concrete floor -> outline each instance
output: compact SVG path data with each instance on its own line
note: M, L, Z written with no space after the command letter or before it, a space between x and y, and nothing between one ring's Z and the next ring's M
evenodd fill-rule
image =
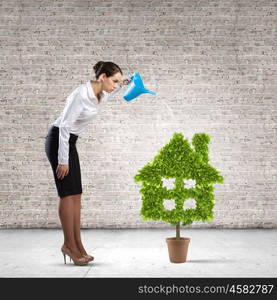
M165 238L173 236L175 232L171 229L82 229L83 242L88 252L95 256L95 261L86 266L76 266L69 262L65 266L60 249L63 240L62 229L0 229L0 277L115 277L277 277L277 229L182 229L182 236L190 237L191 241L188 252L187 263L175 264L169 262Z

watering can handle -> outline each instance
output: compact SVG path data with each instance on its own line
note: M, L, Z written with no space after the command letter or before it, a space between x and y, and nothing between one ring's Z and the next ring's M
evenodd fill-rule
M132 79L138 74L136 72L134 73L130 76L130 79Z

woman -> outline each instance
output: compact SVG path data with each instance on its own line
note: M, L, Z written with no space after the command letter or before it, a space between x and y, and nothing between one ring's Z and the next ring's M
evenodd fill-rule
M75 265L85 265L94 259L93 256L87 254L81 240L80 224L81 212L81 200L82 188L80 167L76 144L79 134L85 130L89 122L96 117L98 106L107 101L112 92L118 91L122 84L127 85L130 79L123 80L122 76L123 74L119 66L112 62L107 62L99 61L94 67L96 80L91 80L76 88L67 98L65 107L61 115L52 123L45 141L45 151L52 168L58 194L60 198L59 207L59 214L64 236L64 243L61 248L64 258L64 263L66 263L66 254L72 259Z

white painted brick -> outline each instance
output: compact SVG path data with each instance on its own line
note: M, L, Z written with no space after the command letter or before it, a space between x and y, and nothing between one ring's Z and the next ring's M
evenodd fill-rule
M271 228L277 226L276 182L277 178L277 121L276 1L270 0L250 1L205 0L201 1L179 0L130 1L126 0L101 1L29 0L4 0L0 6L0 91L1 95L0 126L1 130L0 181L0 228L59 227L57 194L51 169L44 152L44 138L50 125L63 109L67 95L80 84L93 78L92 65L99 60L110 60L119 64L126 75L136 72L141 73L148 88L157 91L156 98L145 94L138 100L126 103L120 94L112 98L98 117L80 137L77 144L81 163L83 187L82 210L82 226L91 228L152 227L171 227L161 222L143 221L140 216L141 198L139 192L140 185L134 183L133 178L137 171L150 161L169 140L174 132L181 132L190 140L196 132L205 132L211 136L210 151L210 163L221 172L225 179L225 184L215 186L215 199L214 218L212 222L196 222L189 227L244 228L260 227Z

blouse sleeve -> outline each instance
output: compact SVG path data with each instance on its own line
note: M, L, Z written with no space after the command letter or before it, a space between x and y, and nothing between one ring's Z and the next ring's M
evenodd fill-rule
M67 165L69 164L68 160L69 156L69 148L70 128L71 126L78 117L82 111L83 107L81 95L78 93L71 95L67 98L67 102L64 109L62 113L62 117L60 122L59 131L59 139L58 160L58 164Z

